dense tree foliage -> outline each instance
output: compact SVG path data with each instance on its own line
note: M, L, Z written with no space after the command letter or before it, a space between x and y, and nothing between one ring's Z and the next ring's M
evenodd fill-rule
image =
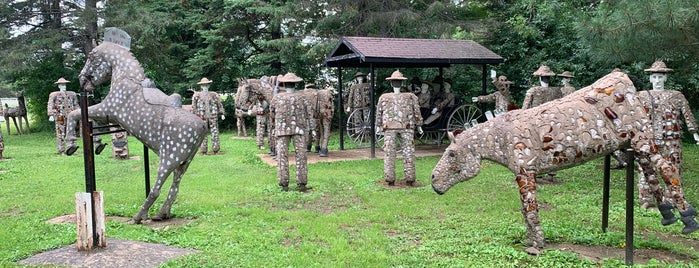
M617 66L637 77L641 88L647 87L644 71L655 59L662 59L677 71L670 77L669 86L683 89L692 103L699 101L699 65L695 62L699 53L699 5L694 1L623 0L619 1L483 0L470 1L438 0L388 0L384 1L356 0L181 0L110 0L28 1L0 0L0 48L3 52L0 62L0 88L27 91L31 113L45 115L45 101L56 79L63 76L72 81L68 89L78 91L77 76L94 39L108 27L120 27L132 35L132 51L143 65L147 75L166 93L177 92L187 97L202 76L213 80L212 90L225 93L235 91L237 77L256 77L294 72L308 81L325 85L323 61L341 36L360 36L469 39L483 44L506 59L505 63L491 68L517 82L512 89L520 101L524 90L537 82L531 75L542 64L549 65L554 72L571 71L577 76L571 83L579 87L586 85ZM445 70L445 76L455 80L455 89L465 96L479 94L481 68L472 66L455 66ZM404 75L430 79L439 72L433 69L405 69ZM377 77L388 76L392 70L378 69ZM343 78L351 77L356 70L344 70ZM97 98L106 91L106 87L96 93ZM39 115L39 124L48 125Z

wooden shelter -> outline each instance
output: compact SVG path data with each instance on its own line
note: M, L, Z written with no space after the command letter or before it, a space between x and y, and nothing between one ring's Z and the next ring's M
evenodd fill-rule
M482 66L482 91L485 95L487 82L487 66L501 63L505 60L500 56L479 44L470 40L427 39L391 38L367 37L342 37L331 53L327 57L325 61L326 67L338 67L338 77L339 103L342 103L342 67L357 68L369 68L372 79L370 90L371 104L370 114L371 120L371 125L375 125L375 68L439 68L439 75L443 75L443 67L449 67L453 64L470 64ZM340 149L344 150L344 141L343 134L346 126L343 122L342 113L339 113L340 137ZM372 127L371 157L375 158L375 146L374 131Z

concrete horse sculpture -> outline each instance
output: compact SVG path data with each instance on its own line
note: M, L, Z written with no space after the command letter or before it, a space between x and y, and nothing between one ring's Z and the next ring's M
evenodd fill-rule
M668 212L661 211L664 226L673 223L677 220L671 210L674 206L678 209L685 227L683 233L695 232L699 227L694 219L697 211L685 200L678 169L660 155L654 142L650 121L630 80L623 72L613 72L589 86L560 99L552 101L531 109L511 111L470 129L466 129L455 137L432 172L432 186L437 193L443 194L455 184L476 176L479 172L481 159L489 159L509 168L516 176L528 238L526 242L530 247L526 251L536 255L544 245L544 236L539 222L535 175L571 167L613 152L625 146L631 146L641 167L651 183L651 189L657 202L669 206ZM660 171L660 178L666 183L668 194L664 197L655 171Z
M276 93L277 84L276 81L276 76L269 77L265 76L259 79L238 79L238 87L236 95L236 106L239 102L243 105L255 103L259 100L269 103L271 102L272 98ZM274 143L274 139L268 139L268 145L273 154ZM269 124L267 128L267 136L271 137L273 125ZM266 113L266 122L271 122L271 118L269 117L269 113Z
M84 90L91 91L94 87L111 78L111 89L102 102L88 107L89 118L102 122L117 123L158 155L160 160L156 181L140 210L131 220L135 223L139 223L147 217L150 208L158 197L162 186L172 172L173 180L167 197L157 215L151 218L155 220L170 218L170 211L177 194L180 181L196 153L206 134L205 122L183 109L166 104L155 104L146 99L142 83L145 78L144 70L128 49L109 42L105 42L93 49L79 77L80 85ZM68 114L66 139L71 145L66 153L71 154L77 149L75 131L76 122L80 119L81 113L79 109Z

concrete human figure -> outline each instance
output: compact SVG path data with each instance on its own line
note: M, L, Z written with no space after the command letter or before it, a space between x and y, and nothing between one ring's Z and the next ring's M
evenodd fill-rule
M75 92L66 90L68 81L62 77L55 82L59 89L60 90L49 93L47 111L50 121L55 123L55 131L57 146L57 151L59 155L65 155L66 145L65 134L66 136L66 116L72 111L79 108L79 104L77 96Z
M119 132L111 133L112 147L112 158L122 160L129 158L128 141L128 134L124 131ZM116 130L116 128L110 128L110 130Z
M370 85L368 80L367 75L361 72L357 72L354 77L355 83L350 87L349 94L347 97L347 104L345 108L346 113L350 113L357 109L369 107L370 105ZM362 118L366 118L370 115L367 109L366 112L361 114Z
M410 85L408 86L408 90L413 93L417 95L421 92L421 88L422 82L419 77L415 76L410 81Z
M272 118L274 126L274 136L276 140L276 150L278 174L278 184L282 187L282 191L288 191L290 178L289 173L289 163L288 158L290 141L293 139L296 164L296 181L299 191L304 192L310 188L307 185L307 169L306 140L311 131L315 128L312 111L311 107L306 98L300 93L295 91L296 84L304 80L293 73L288 73L278 79L285 92L280 92L272 98L270 109L270 117Z
M443 110L454 105L456 100L456 96L451 90L452 82L449 78L442 80L441 77L437 77L433 82L434 91L436 95L433 100L431 115L425 120L425 124L430 124L442 115Z
M539 78L540 86L534 86L527 90L523 103L522 109L527 109L535 107L552 100L553 100L563 97L559 88L550 87L550 78L556 75L547 65L541 65L532 75ZM553 181L556 173L548 173L547 180Z
M416 128L421 135L423 133L422 126L423 121L417 96L411 93L401 93L402 81L407 80L399 70L395 70L390 77L386 78L390 83L393 89L393 93L385 93L380 96L377 106L376 115L376 123L378 131L383 132L384 136L384 145L383 149L386 155L384 159L384 179L388 185L394 185L396 180L395 169L395 162L397 147L397 139L400 139L401 149L403 156L405 175L405 181L408 185L412 185L416 181L415 168L415 150L413 142L414 130Z
M314 115L313 115L312 119L316 128L312 130L311 135L307 135L306 146L306 152L311 152L312 146L315 142L319 140L319 137L316 135L321 132L317 128L321 125L320 118ZM319 107L316 107L318 102L317 89L315 84L311 83L304 86L304 93L307 98L307 100L311 105L311 109L315 110ZM316 153L320 153L320 147L316 145Z
M671 162L679 169L677 173L682 174L682 149L683 119L686 124L688 132L692 133L694 140L699 144L699 136L695 119L686 99L680 91L665 89L664 85L667 79L667 74L673 70L668 68L663 61L655 61L650 68L643 70L650 73L649 77L653 89L637 92L652 121L653 137L659 152L665 160ZM649 182L643 172L639 172L639 196L641 207L646 208L651 207L654 201L658 202L658 208L665 219L667 215L669 220L662 221L664 225L673 223L675 219L672 211L674 204L664 201L672 198L671 196L677 194L675 189L666 189L664 197L651 189L653 183ZM680 213L682 221L692 218L697 212L692 210ZM655 197L652 193L656 193Z
M489 102L494 102L495 104L494 113L495 117L505 113L508 111L508 105L510 105L512 97L509 89L512 82L508 80L506 76L502 75L496 78L494 76L492 82L495 87L496 87L497 91L491 94L472 97L472 102L482 102L480 103Z
M212 152L214 153L218 153L220 149L220 145L218 123L218 116L221 115L221 120L225 120L225 111L219 95L215 92L209 91L209 86L213 82L205 77L196 84L200 85L201 91L195 92L192 98L192 105L193 113L206 122L208 126L209 133L211 134ZM208 138L205 138L200 147L200 152L204 154L208 152Z
M560 88L561 94L562 96L566 96L572 93L576 90L576 88L570 85L570 80L576 76L572 75L573 74L567 71L562 72L564 73L559 74L555 75L562 78L561 79L562 87Z
M417 95L420 108L421 112L421 115L425 118L430 115L433 95L431 91L430 90L431 84L430 82L425 80L426 81L422 81L420 87L420 91L415 95Z
M255 114L256 118L256 144L260 150L265 150L264 143L264 137L268 122L267 119L269 111L269 105L268 101L263 98L257 98L256 102L253 106L253 110Z
M522 109L527 109L532 108L544 103L561 97L561 93L560 89L554 87L550 87L550 77L555 76L555 73L551 71L549 67L545 65L541 65L533 74L534 77L538 77L540 82L540 86L535 86L528 89L525 95L524 101L522 105Z

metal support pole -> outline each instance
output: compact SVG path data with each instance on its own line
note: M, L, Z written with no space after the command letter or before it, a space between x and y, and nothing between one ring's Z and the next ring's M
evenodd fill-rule
M634 247L633 243L634 239L633 237L634 229L634 160L634 150L630 148L626 148L626 159L628 159L626 170L626 251L626 265L633 265L633 261Z
M602 218L602 231L606 233L608 225L609 206L610 184L610 169L611 155L607 154L604 158L604 174L603 183Z
M370 88L370 128L370 135L371 135L370 139L371 143L370 152L370 158L372 159L376 158L375 150L375 146L376 140L375 141L376 129L375 125L376 121L375 118L376 114L375 97L375 85L376 81L374 65L373 66L373 62L370 66L370 73L371 77Z
M149 168L149 152L148 147L144 144L143 143L144 153L144 158L145 188L145 194L147 199L150 192L151 185L150 187Z
M94 230L97 230L94 195L93 194L96 190L95 170L94 161L94 149L92 133L93 129L92 125L89 120L88 113L88 99L87 92L83 91L80 95L81 117L83 148L85 177L86 193L90 194L91 212L90 210L92 221L91 220L93 246L99 246L99 234Z
M339 137L340 146L340 150L344 150L344 133L346 130L346 126L344 122L343 121L343 117L342 115L344 111L343 106L342 107L343 102L342 71L342 67L338 67L338 101L337 105L338 109L336 109L338 115Z

